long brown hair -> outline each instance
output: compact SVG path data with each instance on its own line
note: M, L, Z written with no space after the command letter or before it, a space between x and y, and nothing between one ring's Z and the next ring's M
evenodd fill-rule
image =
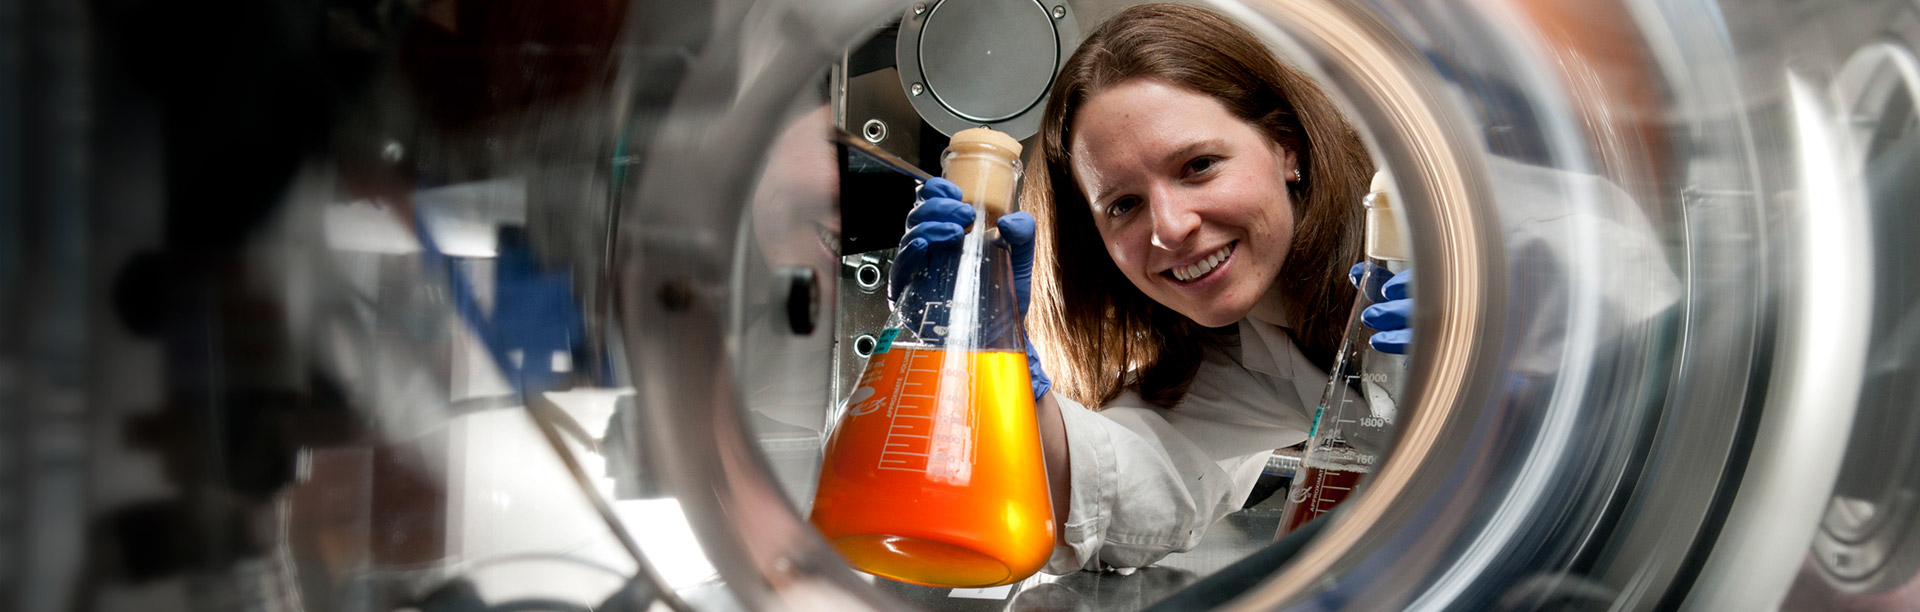
M1361 203L1374 167L1358 134L1311 77L1279 61L1258 37L1219 14L1187 5L1151 4L1126 8L1090 33L1064 65L1051 90L1043 118L1038 156L1045 170L1028 173L1022 200L1041 226L1030 324L1058 390L1091 407L1106 404L1130 386L1155 405L1172 408L1185 394L1208 342L1218 342L1232 332L1208 329L1149 298L1124 277L1112 261L1093 222L1086 197L1072 174L1071 126L1082 103L1105 88L1133 79L1154 79L1206 94L1298 156L1303 178L1292 187L1295 229L1286 259L1275 281L1286 288L1283 305L1296 345L1317 365L1326 370L1339 341L1354 294L1345 272L1360 257Z

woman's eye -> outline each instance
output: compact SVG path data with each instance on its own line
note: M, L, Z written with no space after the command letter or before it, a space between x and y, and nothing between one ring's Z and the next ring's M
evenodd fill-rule
M1123 197L1112 202L1108 206L1106 211L1109 217L1114 217L1121 216L1135 207L1138 203L1137 198L1129 197Z
M1189 161L1186 168L1186 173L1189 175L1203 173L1215 167L1219 161L1219 158L1211 156L1201 156Z

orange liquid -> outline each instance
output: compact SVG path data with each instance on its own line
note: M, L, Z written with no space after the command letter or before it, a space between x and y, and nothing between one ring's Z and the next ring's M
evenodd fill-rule
M1343 470L1336 465L1329 468L1317 466L1305 468L1296 478L1290 487L1288 499L1282 514L1280 534L1285 534L1330 511L1350 496L1363 476L1364 472Z
M829 441L810 520L855 569L892 579L931 586L982 587L1014 583L1031 575L1045 563L1054 545L1055 529L1024 352L956 352L896 346L891 351L873 356Z

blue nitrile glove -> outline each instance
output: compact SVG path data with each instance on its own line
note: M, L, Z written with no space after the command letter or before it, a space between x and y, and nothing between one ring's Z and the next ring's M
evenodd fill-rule
M897 301L903 297L903 291L912 283L922 278L924 270L950 268L961 247L962 238L974 219L972 206L959 201L960 191L956 185L942 178L932 178L921 185L916 192L918 202L906 217L907 230L902 237L890 271L889 298Z
M961 192L957 186L944 178L931 178L915 192L920 202L907 216L908 230L903 236L892 266L889 287L889 296L897 300L906 285L914 280L918 272L936 264L952 265L945 262L958 255L962 237L973 222L975 213L971 206L959 200ZM1024 319L1030 305L1035 231L1035 221L1029 213L1021 211L1003 215L996 223L1002 238L1008 243L1014 293L1019 313ZM1033 393L1036 400L1050 389L1051 382L1044 372L1031 339L1026 339L1026 348Z
M1373 304L1361 312L1362 323L1378 331L1371 338L1370 342L1373 348L1384 353L1404 355L1412 336L1410 321L1414 301L1410 296L1410 285L1413 279L1413 271L1409 269L1393 275L1388 280L1384 269L1377 269L1370 287L1361 288ZM1357 287L1367 264L1363 262L1350 268L1350 279Z

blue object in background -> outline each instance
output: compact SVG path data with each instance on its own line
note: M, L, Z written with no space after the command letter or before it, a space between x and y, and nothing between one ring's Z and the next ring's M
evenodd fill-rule
M456 312L468 324L516 395L559 388L573 373L554 369L553 355L564 352L570 356L573 364L583 363L584 318L572 297L570 268L541 269L522 228L502 227L498 232L492 317L481 311L465 268L439 250L422 216L416 215L414 227L423 252L423 266L444 268Z

